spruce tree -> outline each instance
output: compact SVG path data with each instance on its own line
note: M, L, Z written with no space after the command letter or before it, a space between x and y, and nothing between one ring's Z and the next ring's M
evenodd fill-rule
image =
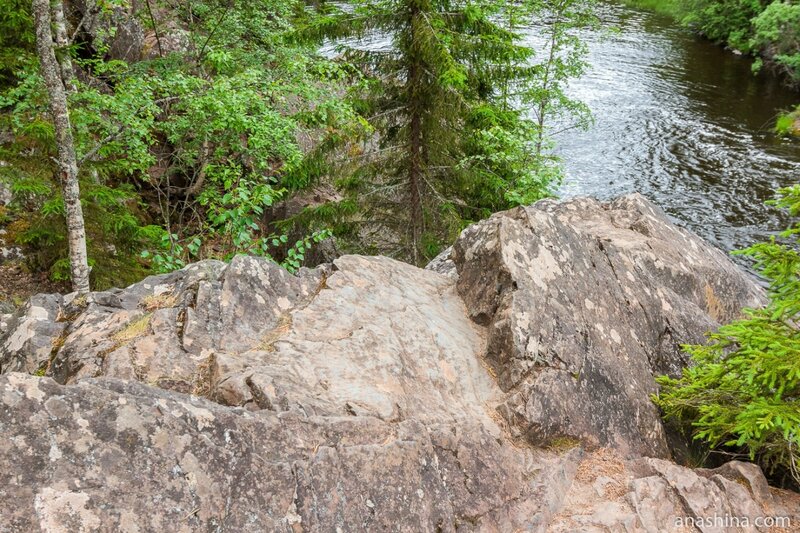
M364 73L368 83L357 95L358 107L373 130L357 150L351 150L338 184L344 195L336 214L346 216L351 237L368 244L361 251L379 251L421 264L436 255L466 224L514 204L509 194L517 185L521 165L530 160L535 136L524 114L507 105L501 86L533 75L528 64L534 51L520 44L518 35L501 24L504 3L482 0L467 2L444 0L383 0L376 2L357 0L348 11L333 11L315 21L311 31L349 43L341 46L344 56ZM533 190L528 199L550 195L551 178L526 183ZM391 44L383 47L363 46L364 37L386 36Z
M685 347L694 362L677 380L666 376L660 377L661 391L655 399L667 419L675 421L712 450L730 456L741 455L757 461L777 478L787 477L800 485L800 345L800 219L800 184L779 191L779 198L774 204L787 209L795 219L793 225L780 236L768 242L757 244L740 253L753 257L757 271L769 280L769 302L764 308L747 311L744 317L722 327L709 337L709 344Z

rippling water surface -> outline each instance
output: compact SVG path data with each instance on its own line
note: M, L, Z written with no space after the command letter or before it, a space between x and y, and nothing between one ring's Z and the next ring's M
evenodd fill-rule
M800 93L787 89L779 78L767 74L751 75L752 59L738 56L679 27L670 19L610 2L600 5L601 28L581 35L589 46L589 72L570 86L571 95L589 104L596 122L587 132L572 130L557 137L557 151L565 162L567 178L559 192L564 197L587 195L606 200L636 190L651 199L679 222L726 251L741 248L785 227L786 221L781 212L763 205L776 188L800 181L800 141L779 139L771 133L778 112L800 102ZM377 35L356 45L371 49L390 49L391 39ZM534 26L524 32L533 47L542 42L541 29ZM323 48L323 53L335 55L333 45Z
M779 213L762 205L777 187L800 181L800 142L779 140L771 132L777 112L800 102L800 93L787 89L773 75L751 75L751 60L734 54L697 37L661 16L640 12L615 4L604 4L600 10L604 28L618 27L618 34L595 30L584 35L589 45L591 68L585 77L571 85L571 93L591 106L596 123L588 132L572 131L558 137L558 151L566 163L567 179L560 191L562 196L588 195L605 199L636 190L653 200L681 224L726 250L740 248L762 238L786 224ZM531 40L537 40L537 29L530 29Z

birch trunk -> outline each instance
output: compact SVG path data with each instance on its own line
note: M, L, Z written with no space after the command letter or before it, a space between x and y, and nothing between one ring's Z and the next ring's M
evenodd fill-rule
M59 64L62 80L65 87L69 93L74 93L76 89L74 78L74 73L70 56L68 52L69 40L67 35L63 4L62 0L57 0L50 3L53 20L53 24L55 49L57 50L56 57Z
M68 110L66 87L71 86L72 80L71 64L69 73L65 73L55 54L52 26L51 5L49 0L32 0L37 46L37 53L40 63L40 69L50 98L50 109L54 126L60 179L65 207L71 273L73 290L83 294L89 292L89 272L84 221L80 199L78 179L78 167ZM60 0L53 3L57 21L60 15L63 30L63 6ZM64 78L65 74L70 78L65 82Z

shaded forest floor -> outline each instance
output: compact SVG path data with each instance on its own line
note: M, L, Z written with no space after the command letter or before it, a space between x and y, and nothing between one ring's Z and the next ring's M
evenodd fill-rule
M0 265L0 303L0 314L12 312L16 308L24 304L27 299L34 294L41 293L70 292L67 284L54 282L49 279L46 272L38 273L31 273L22 260L13 260Z

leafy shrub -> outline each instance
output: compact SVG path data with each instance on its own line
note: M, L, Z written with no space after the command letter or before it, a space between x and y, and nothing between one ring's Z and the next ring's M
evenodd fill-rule
M778 1L771 4L757 17L753 21L754 33L753 42L756 47L767 49L777 63L787 69L797 81L800 81L800 4L792 4Z
M800 105L798 108L793 111L782 113L778 118L776 122L775 132L781 136L789 136L791 135L800 136Z
M655 399L667 419L676 421L713 449L745 453L764 466L767 471L779 475L788 474L800 484L800 304L800 221L781 235L783 242L775 238L769 242L758 244L740 252L754 258L757 269L770 281L768 305L764 309L747 310L745 317L722 327L709 337L708 345L684 347L692 357L694 365L684 370L681 378L660 377L661 392ZM779 199L774 203L789 210L794 217L800 216L800 184L779 191Z
M292 179L309 167L305 155L327 136L346 135L357 117L337 89L347 84L349 71L319 56L313 48L293 41L292 18L305 16L303 4L297 0L262 2L202 0L176 5L155 0L162 17L157 22L142 9L130 10L157 37L176 25L185 31L186 47L162 55L160 41L155 49L160 53L131 63L110 58L108 43L85 32L75 32L76 41L69 51L81 75L75 79L77 90L69 95L70 116L80 168L79 175L93 285L97 289L141 278L147 270L166 271L182 267L187 261L211 257L227 259L238 252L285 258L287 268L296 268L308 247L327 235L314 226L296 246L289 247L276 224L273 206L290 192ZM11 183L15 199L5 216L26 229L14 232L16 242L27 245L31 266L59 280L69 275L63 207L53 158L55 150L45 94L36 61L29 3L13 0L0 0L0 60L0 160L0 178ZM102 4L97 9L110 10L118 3Z
M712 40L723 42L734 48L747 52L751 51L751 22L763 9L761 0L685 0L683 4L684 16L684 23L695 28Z

